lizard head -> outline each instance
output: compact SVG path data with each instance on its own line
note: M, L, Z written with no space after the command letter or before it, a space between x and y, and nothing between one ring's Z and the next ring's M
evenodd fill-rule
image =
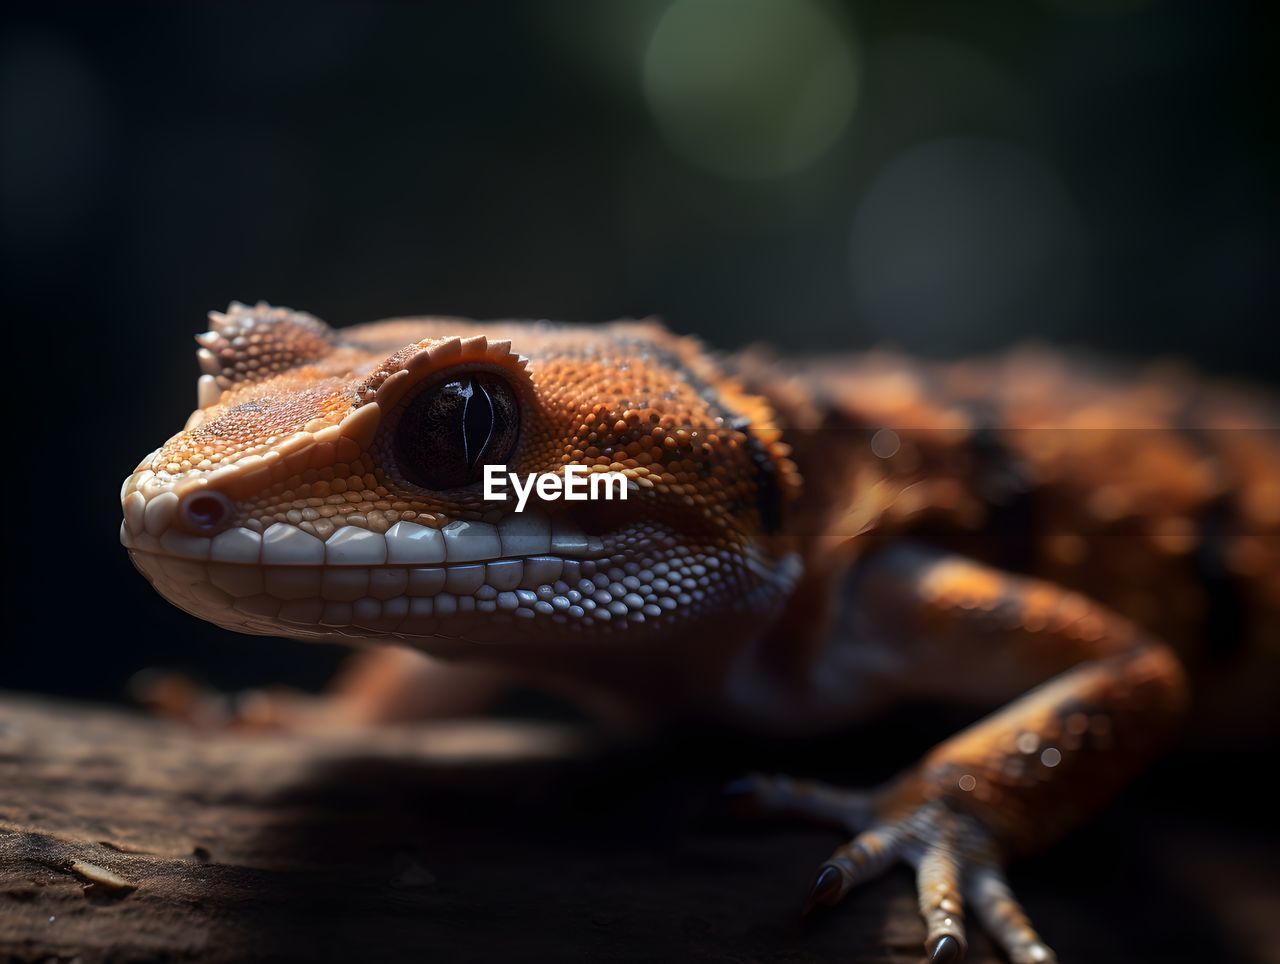
M167 599L196 616L240 632L307 638L396 639L444 656L486 644L684 637L736 619L758 626L781 608L795 578L796 564L777 522L798 481L767 404L722 375L697 343L647 321L588 326L426 319L386 322L335 331L309 315L284 309L234 304L200 337L199 407L180 431L142 461L122 486L122 540L138 568ZM566 501L532 495L520 513L515 498L485 499L484 466L499 465L518 476L564 474L569 465L622 474L626 499Z

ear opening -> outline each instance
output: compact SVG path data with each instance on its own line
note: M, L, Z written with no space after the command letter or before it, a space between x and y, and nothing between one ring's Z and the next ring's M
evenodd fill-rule
M202 409L217 403L224 391L238 384L262 381L289 369L325 358L340 342L337 332L321 320L307 313L260 302L251 307L233 300L225 312L209 312L210 330L195 337L199 345L197 356L202 373L198 383L198 403Z

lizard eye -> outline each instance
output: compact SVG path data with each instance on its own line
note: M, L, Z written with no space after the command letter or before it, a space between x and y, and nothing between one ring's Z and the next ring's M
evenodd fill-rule
M519 409L514 391L503 378L487 372L472 372L447 380L424 391L408 403L395 428L394 446L398 463L407 480L428 489L441 490L461 487L480 480L485 464L505 464L516 443L519 421Z

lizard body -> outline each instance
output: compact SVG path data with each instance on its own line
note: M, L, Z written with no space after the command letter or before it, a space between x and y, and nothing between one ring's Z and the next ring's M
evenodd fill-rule
M228 629L256 634L398 642L439 657L492 661L547 680L572 678L670 716L709 716L764 730L801 733L848 724L903 698L964 700L1002 710L946 741L894 783L870 795L756 777L748 788L759 805L839 819L858 833L820 872L809 905L834 904L855 884L900 858L916 865L932 960L962 954L966 904L1015 961L1051 959L1002 880L1003 859L1045 845L1111 796L1170 735L1187 704L1187 671L1211 643L1274 645L1280 625L1280 423L1265 400L1166 371L1130 379L1093 373L1043 352L979 362L925 363L878 353L801 364L748 353L720 358L648 321L585 326L422 318L333 330L305 313L235 304L201 337L200 405L182 430L143 461L122 487L122 538L139 570L174 604ZM485 462L546 474L573 464L627 475L630 497L619 503L534 502L524 514L480 498L477 469Z

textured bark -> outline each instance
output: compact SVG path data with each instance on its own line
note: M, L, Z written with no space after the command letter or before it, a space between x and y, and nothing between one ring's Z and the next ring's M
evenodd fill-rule
M736 828L704 812L713 781L673 750L603 752L587 745L580 732L560 726L489 721L379 731L298 735L197 732L165 721L108 709L0 695L0 960L251 960L631 961L672 960L916 962L922 936L909 874L902 870L867 888L823 919L801 927L795 912L817 866L840 837L811 830ZM1080 888L1078 878L1097 869L1098 847L1081 855L1053 854L1022 892L1045 937L1094 961L1143 960L1141 940L1106 915L1107 887ZM1236 956L1219 954L1218 960L1255 960L1246 921ZM993 961L986 940L976 937L969 961ZM1154 918L1166 922L1179 911L1165 904Z

